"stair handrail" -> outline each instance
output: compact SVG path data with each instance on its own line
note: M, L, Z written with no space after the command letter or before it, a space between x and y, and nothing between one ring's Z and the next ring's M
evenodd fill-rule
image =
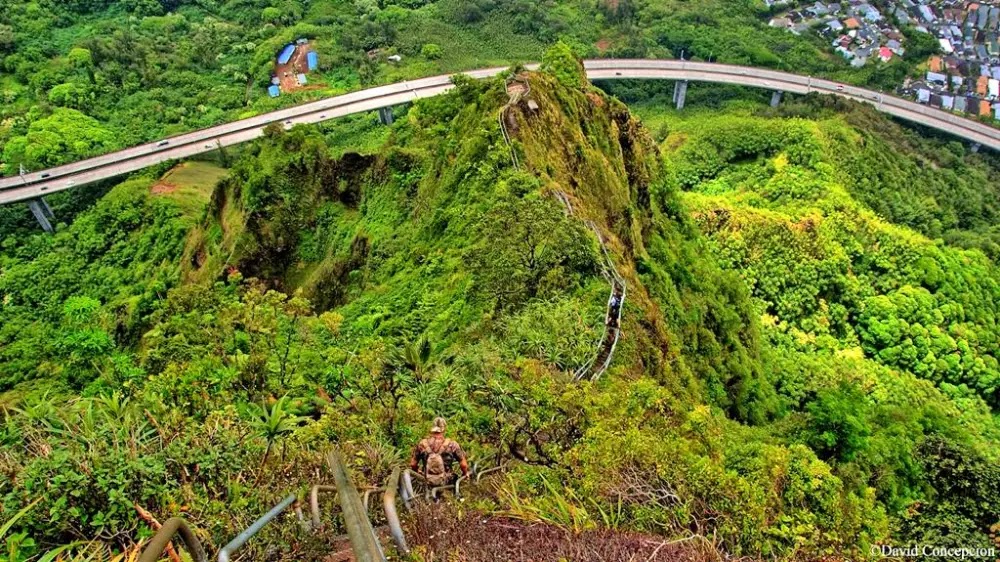
M405 555L410 552L396 507L397 498L401 496L406 510L412 510L411 504L417 497L412 486L412 475L424 476L407 468L402 468L397 466L393 470L384 487L383 506L390 533L399 553ZM453 488L457 498L460 498L460 486L462 482L474 478L477 483L484 475L506 468L506 463L502 463L497 466L480 471L475 463L471 472L457 479L454 485L429 488L424 499L436 499L438 490Z
M301 510L298 505L297 495L293 493L287 496L263 516L258 519L249 527L243 531L235 538L223 547L218 554L218 562L229 562L231 558L245 543L290 506L293 506L301 522L302 519Z
M405 508L409 511L412 511L412 503L416 500L416 496L413 487L411 473L410 469L405 469L402 474L401 492Z
M180 517L173 517L168 519L151 539L142 552L138 562L157 562L168 545L175 535L179 533L187 551L195 562L207 562L208 559L202 544L184 519Z
M396 545L397 550L400 554L405 555L409 554L409 549L406 543L402 527L396 507L397 490L405 490L405 486L401 480L401 469L397 466L392 472L386 484L383 499L383 507L388 524L390 533Z
M353 482L347 472L346 467L340 454L336 451L331 451L328 456L328 462L334 477L340 502L345 524L355 557L356 562L386 562L386 558L367 513L362 504L361 498Z
M626 295L627 285L625 281L618 272L604 239L596 225L593 221L586 221L586 225L590 228L598 240L604 259L602 266L602 274L609 281L610 291L607 307L607 312L602 333L597 345L594 355L574 372L573 381L581 381L587 373L591 372L590 380L597 380L609 367L620 336L620 327L622 311ZM602 351L606 347L611 330L613 332L608 355L600 365L595 365ZM613 310L612 302L620 287L621 293L613 325L609 321L611 320L610 315Z
M319 492L333 492L336 494L337 489L336 486L316 484L312 487L310 493L311 528L314 530L322 529L323 525L321 518L319 504Z

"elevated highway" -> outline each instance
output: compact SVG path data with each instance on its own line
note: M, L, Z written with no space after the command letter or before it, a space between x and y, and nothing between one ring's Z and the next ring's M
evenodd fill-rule
M386 108L443 93L453 87L449 74L371 88L180 135L65 165L18 176L0 179L0 204L36 200L42 196L125 174L166 161L184 158L252 140L263 135L263 128L272 123L282 123L287 127L303 123L316 123L352 114ZM585 60L587 75L590 80L643 79L673 80L685 84L689 81L737 85L798 94L816 93L831 94L870 104L889 115L945 132L978 145L1000 151L1000 129L947 112L870 90L822 79L765 69L713 63L672 60L622 59ZM465 72L473 78L487 78L505 71L505 66Z

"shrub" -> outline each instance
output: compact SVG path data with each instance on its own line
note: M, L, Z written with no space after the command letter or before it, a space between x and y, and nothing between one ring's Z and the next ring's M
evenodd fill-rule
M424 44L421 50L421 55L431 60L436 60L441 58L443 54L442 49L438 44L429 43L428 44Z

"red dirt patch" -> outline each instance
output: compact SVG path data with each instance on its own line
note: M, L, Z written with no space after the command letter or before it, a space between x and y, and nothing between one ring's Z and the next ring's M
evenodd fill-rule
M600 52L604 52L611 48L612 43L610 39L604 38L596 42L595 46Z
M593 105L597 107L603 107L604 103L603 99L597 93L588 92L586 95Z
M178 186L162 180L161 181L152 186L149 192L154 195L168 194L174 192L180 187Z
M298 83L297 76L300 73L308 74L308 70L307 53L313 49L309 44L304 45L296 45L295 50L289 62L283 65L276 63L274 73L279 78L280 84L280 88L283 93L288 93L293 91L310 89L311 84L301 85Z
M696 538L678 541L669 541L657 536L613 530L591 530L574 533L553 525L526 522L503 517L485 516L470 511L459 515L449 504L419 506L406 534L428 562L459 560L463 562L492 562L500 560L542 562L555 562L566 560L577 562L704 562L721 560L722 556L706 539Z
M167 171L159 180L159 181L150 188L150 193L154 195L163 195L175 192L179 187L179 186L168 181L171 175L178 169L184 166L186 164L182 163Z
M512 81L507 84L507 92L509 96L512 96L527 93L529 87L525 83L518 81Z

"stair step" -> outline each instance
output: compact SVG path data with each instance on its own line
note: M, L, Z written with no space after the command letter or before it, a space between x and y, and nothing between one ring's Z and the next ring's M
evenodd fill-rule
M355 558L352 550L350 548L334 553L324 558L323 562L354 562Z

